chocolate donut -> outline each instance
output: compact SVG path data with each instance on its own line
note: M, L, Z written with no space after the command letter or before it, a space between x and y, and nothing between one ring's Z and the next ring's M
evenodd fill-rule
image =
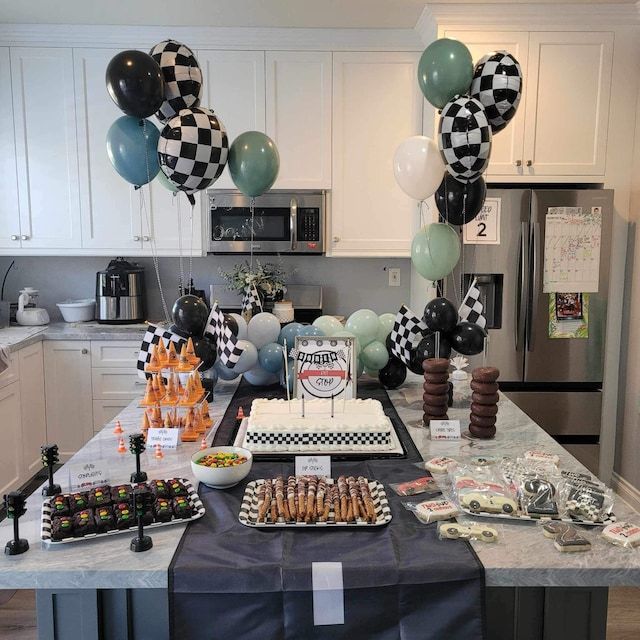
M482 382L475 380L471 380L470 386L472 390L484 395L492 395L497 393L499 389L498 384L494 383L488 383Z
M434 395L444 395L445 397L448 395L449 387L448 383L437 384L427 383L423 383L423 389L427 394Z
M495 382L498 378L500 373L498 369L494 367L477 367L472 372L472 379L482 382L489 383Z
M474 436L478 438L483 438L488 439L494 437L496 433L496 426L488 427L481 427L476 425L470 424L469 427L469 432Z
M497 420L496 416L487 417L479 416L471 412L470 419L470 423L475 426L484 427L494 427Z
M437 416L441 415L445 413L447 408L446 405L437 405L431 406L433 405L423 404L423 411L425 415L433 416Z
M425 382L432 384L440 384L448 382L449 377L447 373L425 373L424 378Z
M433 395L427 393L423 393L423 403L433 406L448 406L448 395L443 394Z
M423 361L423 371L426 373L440 373L447 372L450 364L448 358L430 358Z
M486 417L491 417L496 416L498 412L498 408L496 404L486 405L476 403L472 403L470 407L471 413L477 416Z
M499 400L499 394L491 394L485 395L480 393L474 392L471 397L471 401L475 404L486 405L495 405Z
M430 420L448 420L448 416L446 414L437 416L435 416L424 414L423 417L423 423L428 426L430 424Z

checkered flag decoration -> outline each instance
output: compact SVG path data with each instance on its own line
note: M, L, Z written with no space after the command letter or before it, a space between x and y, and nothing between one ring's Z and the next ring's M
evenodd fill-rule
M414 349L418 342L428 330L427 325L405 305L402 305L396 316L390 336L391 340L391 350L392 354L401 360L405 365L409 366Z
M217 352L221 363L232 370L237 363L244 350L243 348L238 346L238 339L232 332L225 320L224 315L220 309L217 302L214 302L205 328L205 334L209 334L216 337L217 345Z
M164 101L155 116L164 123L177 115L183 109L198 107L202 90L202 72L192 50L185 45L173 40L165 40L154 46L150 52L151 57L156 61L162 70L164 82Z
M483 106L493 134L497 133L505 127L515 114L521 98L522 88L522 75L521 68L518 62L512 55L505 51L497 51L486 55L480 59L476 66L470 90L471 97L479 101Z
M256 288L255 284L251 284L246 287L242 303L242 313L248 311L252 316L263 311L262 304Z
M208 109L198 107L183 110L175 117L171 119L161 132L158 144L158 157L161 170L178 189L189 194L207 188L220 176L226 165L228 153L228 138L223 124L215 114Z
M170 331L161 327L152 324L148 324L148 328L144 335L139 354L137 364L138 376L144 379L151 377L150 373L145 372L145 365L150 361L151 357L152 345L157 345L162 338L167 347L170 341L175 344L176 351L179 353L183 344L187 344L185 339Z
M438 143L439 149L448 172L454 177L463 183L475 181L487 167L491 149L491 140L492 134L483 105L477 100L467 96L463 96L449 102L442 110L439 124Z
M481 293L477 285L477 278L474 278L466 294L458 311L460 321L466 321L470 323L474 323L484 329L486 326L486 319L483 314L484 307L480 299Z

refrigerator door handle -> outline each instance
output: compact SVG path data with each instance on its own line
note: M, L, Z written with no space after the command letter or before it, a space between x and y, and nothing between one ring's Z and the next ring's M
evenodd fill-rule
M516 301L515 343L515 349L518 351L524 348L524 334L526 319L526 314L528 291L528 266L529 224L525 221L521 222L520 245L518 264L519 276L517 280Z
M541 258L540 241L540 222L534 222L532 226L532 256L531 295L530 314L527 323L527 350L532 351L534 347L535 337L535 331L533 326L538 312L538 301L540 294L540 287L539 283L540 277L539 271Z

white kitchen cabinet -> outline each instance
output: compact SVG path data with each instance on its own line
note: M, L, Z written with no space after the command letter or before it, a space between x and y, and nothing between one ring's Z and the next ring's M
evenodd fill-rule
M135 369L140 349L140 345L138 341L114 340L91 340L91 364L93 368L115 368L130 367Z
M394 178L392 160L397 146L407 137L421 133L423 101L417 82L417 64L420 54L411 52L342 52L333 54L333 147L332 198L328 238L328 250L332 256L409 256L414 218L418 215L415 202L402 192Z
M331 185L331 116L332 94L332 53L321 52L277 51L266 53L266 132L276 143L280 156L280 170L274 189L329 189Z
M240 133L250 130L265 131L265 55L263 51L240 51L200 50L196 54L203 73L203 93L201 104L213 110L223 123L227 131L230 145ZM215 188L235 188L227 168L214 185Z
M81 247L81 231L75 100L72 50L68 48L11 47L11 73L19 195L21 248L26 249L72 249Z
M22 453L24 478L28 479L42 467L40 447L47 442L46 423L44 362L42 341L20 349L17 354L19 363L20 383L20 410L22 430Z
M0 129L0 173L3 177L3 194L0 206L0 249L17 249L20 245L20 221L18 195L18 187L16 169L16 154L14 129L12 125L13 121L12 89L11 84L10 52L9 47L0 47L0 122L5 123Z
M0 389L0 495L15 489L21 484L23 465L23 460L21 454L22 450L20 386L17 382Z
M99 432L110 422L125 408L129 405L129 400L115 399L109 400L93 400L93 426L94 434Z
M86 341L73 341L44 341L45 388L47 415L47 441L58 445L61 459L66 460L86 443L93 435L91 368L90 343Z
M524 139L525 176L603 176L605 171L607 132L613 48L613 34L609 32L531 32L529 38L529 65L525 80L533 90L527 91L526 106L526 125Z
M505 50L513 54L520 64L524 76L523 95L516 114L507 127L493 136L490 160L489 166L485 176L490 179L493 175L506 176L514 176L523 175L525 171L524 152L525 104L528 88L535 94L535 85L531 81L527 68L529 35L527 32L510 31L461 31L446 29L441 34L445 37L460 40L469 48L475 65L485 54L494 51ZM440 117L436 115L436 127Z
M93 400L125 399L130 401L140 396L144 393L145 386L138 374L134 364L130 367L122 368L92 368L92 376Z

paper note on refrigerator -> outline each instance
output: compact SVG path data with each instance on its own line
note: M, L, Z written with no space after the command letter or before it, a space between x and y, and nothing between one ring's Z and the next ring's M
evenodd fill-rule
M599 284L599 272L602 210L600 206L587 209L579 207L549 207L545 219L544 272L544 292L597 292Z

